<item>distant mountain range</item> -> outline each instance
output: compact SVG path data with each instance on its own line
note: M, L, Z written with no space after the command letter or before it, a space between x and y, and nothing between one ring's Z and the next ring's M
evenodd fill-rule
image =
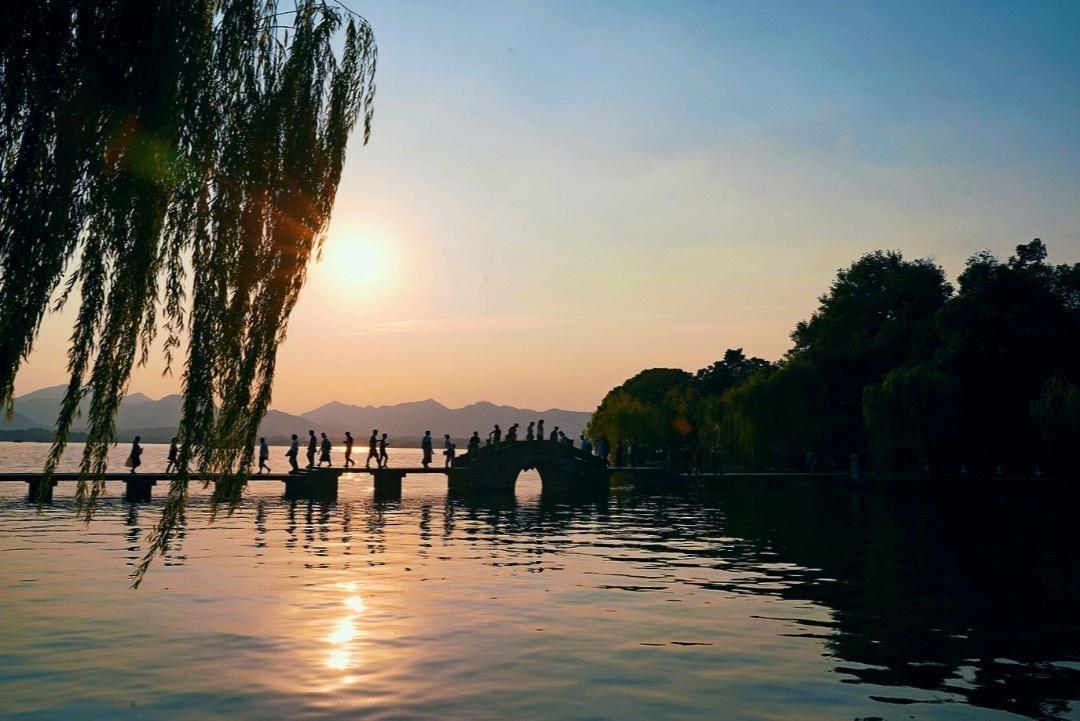
M273 443L285 442L293 432L305 436L308 429L328 433L338 443L346 430L351 431L361 446L373 429L388 433L397 447L416 445L426 429L440 439L444 432L461 441L477 429L484 437L496 422L505 430L514 422L521 424L519 437L523 437L527 422L543 418L548 432L556 426L575 438L583 431L591 416L588 412L553 409L539 411L481 402L454 409L432 399L384 406L361 406L332 401L299 416L271 409L262 422L259 433ZM164 442L174 434L181 414L182 398L174 393L155 400L141 393L125 396L119 411L116 424L119 439L126 440L137 433L146 442ZM53 429L65 386L56 386L37 390L14 398L12 419L0 418L0 438L7 440L41 440L41 429ZM73 428L76 438L85 428L85 402Z

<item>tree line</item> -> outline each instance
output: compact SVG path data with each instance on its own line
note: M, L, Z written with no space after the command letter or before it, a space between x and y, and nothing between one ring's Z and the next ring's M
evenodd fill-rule
M839 272L814 313L791 331L793 347L777 362L746 356L741 349L727 349L722 359L694 373L665 367L645 370L610 391L595 411L587 433L633 449L636 462L670 462L694 470L811 468L846 470L854 453L865 467L881 473L1055 475L1076 475L1080 459L1080 264L1051 265L1042 240L1021 244L1005 262L984 251L969 259L954 288L940 265L928 259L907 260L897 251L872 251Z

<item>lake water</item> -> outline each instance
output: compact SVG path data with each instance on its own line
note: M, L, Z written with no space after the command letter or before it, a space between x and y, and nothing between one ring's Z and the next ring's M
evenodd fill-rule
M117 482L88 527L73 516L72 484L59 484L54 503L41 511L26 502L22 485L0 483L0 719L1039 719L1080 718L1080 564L1076 495L1062 491L873 492L780 480L726 482L668 492L626 487L587 497L542 492L537 475L525 473L513 495L450 496L441 477L406 477L401 500L375 501L369 476L345 477L336 502L286 501L277 483L255 484L234 514L211 521L206 491L194 492L177 544L134 591L127 578L143 553L143 537L158 517L159 503L127 504ZM0 444L0 470L39 468L46 446L37 444ZM165 447L147 446L146 468L159 467ZM413 465L419 451L393 450L398 465ZM273 449L275 470L286 468L281 449Z

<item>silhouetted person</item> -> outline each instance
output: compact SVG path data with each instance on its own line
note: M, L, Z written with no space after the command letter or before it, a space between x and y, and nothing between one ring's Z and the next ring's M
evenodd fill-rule
M591 453L593 448L592 444L583 432L580 437L581 449L587 453Z
M573 440L567 436L566 436L564 432L560 431L559 430L558 441L561 445L565 445L571 447L573 446Z
M307 468L314 468L316 452L318 448L318 442L314 431L309 428L309 441L307 451L307 457L308 461Z
M379 440L378 449L379 453L378 460L378 465L384 468L388 467L388 454L387 450L388 442L388 434L384 432Z
M476 452L480 449L481 444L481 440L478 431L474 431L469 439L467 448L469 454Z
M450 466L454 456L454 445L449 434L444 434L444 446L445 468Z
M140 444L141 436L135 436L129 456L125 462L125 466L129 467L132 474L136 473L136 469L141 465L141 457L143 449Z
M432 439L430 430L428 430L422 439L421 444L421 448L423 453L422 460L422 464L425 469L427 469L432 461L433 453Z
M544 430L544 420L540 419L537 423L536 428L536 440L542 441L545 439Z
M550 435L548 440L551 442L558 442L559 438L560 431L558 426L555 426Z
M355 466L355 462L352 458L352 454L354 442L351 432L347 431L345 433L344 445L345 449L345 456L344 467L347 468L351 466Z
M493 430L489 434L489 439L492 444L497 444L501 441L502 435L501 427L497 424L495 424Z
M379 467L379 456L377 447L378 439L378 430L374 428L369 438L369 448L365 466L366 468L370 468L370 462L372 459L376 460L377 467Z
M530 421L528 425L526 431L525 437L525 441L533 441L535 438L535 432L534 430L535 426L535 422Z
M596 441L595 451L597 456L603 459L606 463L608 460L608 456L609 448L606 436L602 436Z
M456 456L456 444L450 442L446 450L446 467L453 467Z
M297 473L300 471L297 461L299 450L299 442L297 434L292 434L290 447L286 454L291 466L290 473Z
M173 437L170 443L167 459L167 463L165 473L171 473L178 462L178 437Z
M321 467L322 463L327 463L328 467L332 467L331 456L331 452L332 444L326 433L321 433L320 459L317 465Z
M264 469L268 472L272 472L267 463L269 456L269 449L265 437L260 437L259 442L259 468L258 473L261 475Z
M506 438L505 440L508 442L517 442L517 430L519 426L516 422L508 428Z

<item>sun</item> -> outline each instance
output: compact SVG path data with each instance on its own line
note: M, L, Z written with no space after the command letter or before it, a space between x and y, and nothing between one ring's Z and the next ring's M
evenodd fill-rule
M391 247L385 238L366 233L353 233L329 237L323 249L322 258L317 269L318 274L331 282L335 289L351 294L359 293L374 294L387 289L392 283L396 271Z

